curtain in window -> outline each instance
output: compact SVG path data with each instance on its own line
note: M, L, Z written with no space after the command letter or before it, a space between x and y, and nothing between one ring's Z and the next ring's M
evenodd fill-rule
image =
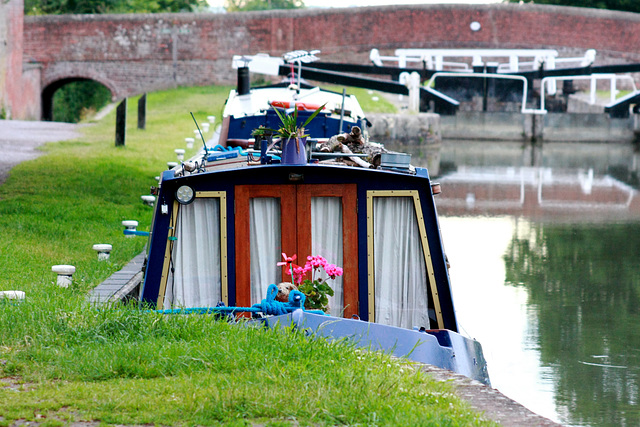
M312 197L311 202L312 244L312 254L307 255L321 255L330 263L343 268L343 250L342 207L341 198L337 197ZM328 284L334 289L334 296L329 298L330 315L342 317L343 307L343 292L342 277L338 277L334 280L329 280ZM305 260L299 260L300 264L304 264ZM327 277L323 270L324 277Z
M246 267L251 269L251 304L260 303L266 296L266 291L269 284L276 284L282 281L281 269L276 264L282 260L281 239L281 221L280 198L251 198L250 203L250 266Z
M164 302L164 308L179 307L214 307L221 299L220 232L220 203L218 198L197 198L192 204L180 206L176 227L175 238L172 253L172 266L175 270L169 274ZM198 229L200 234L195 234Z
M413 201L412 197L374 197L373 202L374 236L374 248L375 308L375 321L379 323L407 328L423 326L429 328L427 286L427 273Z

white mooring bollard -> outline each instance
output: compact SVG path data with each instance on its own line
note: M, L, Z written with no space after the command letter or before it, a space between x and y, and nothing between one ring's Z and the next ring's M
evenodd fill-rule
M151 195L142 195L141 198L144 203L148 206L153 206L155 201L155 196Z
M178 161L182 161L184 159L185 149L176 148L178 149L174 149L174 151L177 157Z
M201 124L202 129L204 133L206 133L208 132L210 127L210 123L206 122L205 122Z
M126 220L122 221L122 223L123 227L124 225L126 229L130 231L135 232L138 225L138 221L132 220ZM135 234L126 234L126 237L135 237Z
M21 291L14 290L10 290L8 291L0 291L0 301L15 300L20 302L25 300L25 292Z
M72 276L75 272L75 267L71 265L52 265L52 271L57 274L57 285L64 288L68 288L72 283Z
M210 124L213 124L215 121L215 116L211 115L209 116L207 116L207 118Z
M185 138L185 140L187 149L192 149L194 145L194 138L189 137Z
M110 244L93 244L92 249L98 252L98 260L101 261L108 260L110 256L110 252L112 251L112 245Z

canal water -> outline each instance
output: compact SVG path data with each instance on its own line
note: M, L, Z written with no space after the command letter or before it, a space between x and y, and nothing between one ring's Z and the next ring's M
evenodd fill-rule
M437 169L443 192L436 199L445 249L451 264L450 274L461 332L479 340L484 350L493 387L539 414L569 426L640 426L640 196L638 192L638 154L631 145L607 144L488 142L445 141L438 153L414 152L412 163Z

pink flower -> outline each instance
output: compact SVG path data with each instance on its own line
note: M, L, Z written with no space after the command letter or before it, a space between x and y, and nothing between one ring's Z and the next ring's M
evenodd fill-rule
M308 266L302 267L295 264L292 264L293 275L293 279L294 283L298 284L302 283L304 277L309 270L311 269L306 267ZM285 271L287 275L291 276L292 273L290 269L289 269Z
M295 254L291 257L287 257L286 253L282 253L282 256L284 260L284 262L279 262L278 261L277 266L283 266L292 263L297 257L297 255Z
M321 256L308 256L307 259L308 260L307 265L311 265L313 268L324 267L328 264L327 260Z
M335 279L337 277L342 275L343 273L343 269L333 264L329 264L324 267L325 271L331 278L331 279Z
M292 263L297 258L296 254L289 258L285 253L282 253L284 261L277 263L277 266L288 266L289 268L285 270L287 275L292 276L293 282L299 285L303 282L307 273L313 270L313 275L312 280L314 283L319 281L320 283L324 281L323 279L316 279L315 276L316 270L322 267L330 278L334 279L339 276L343 276L343 269L333 264L330 264L323 256L308 256L304 267L302 267Z

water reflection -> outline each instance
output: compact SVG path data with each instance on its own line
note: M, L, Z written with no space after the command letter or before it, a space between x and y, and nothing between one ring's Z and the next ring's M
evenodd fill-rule
M452 264L451 279L460 324L470 335L479 339L485 351L493 386L537 412L564 424L586 426L623 426L640 425L640 317L640 268L640 201L637 176L638 156L630 145L608 144L547 144L540 146L518 143L444 141L439 155L440 175L443 191L437 201L445 247ZM414 153L414 164L428 161L419 153Z

